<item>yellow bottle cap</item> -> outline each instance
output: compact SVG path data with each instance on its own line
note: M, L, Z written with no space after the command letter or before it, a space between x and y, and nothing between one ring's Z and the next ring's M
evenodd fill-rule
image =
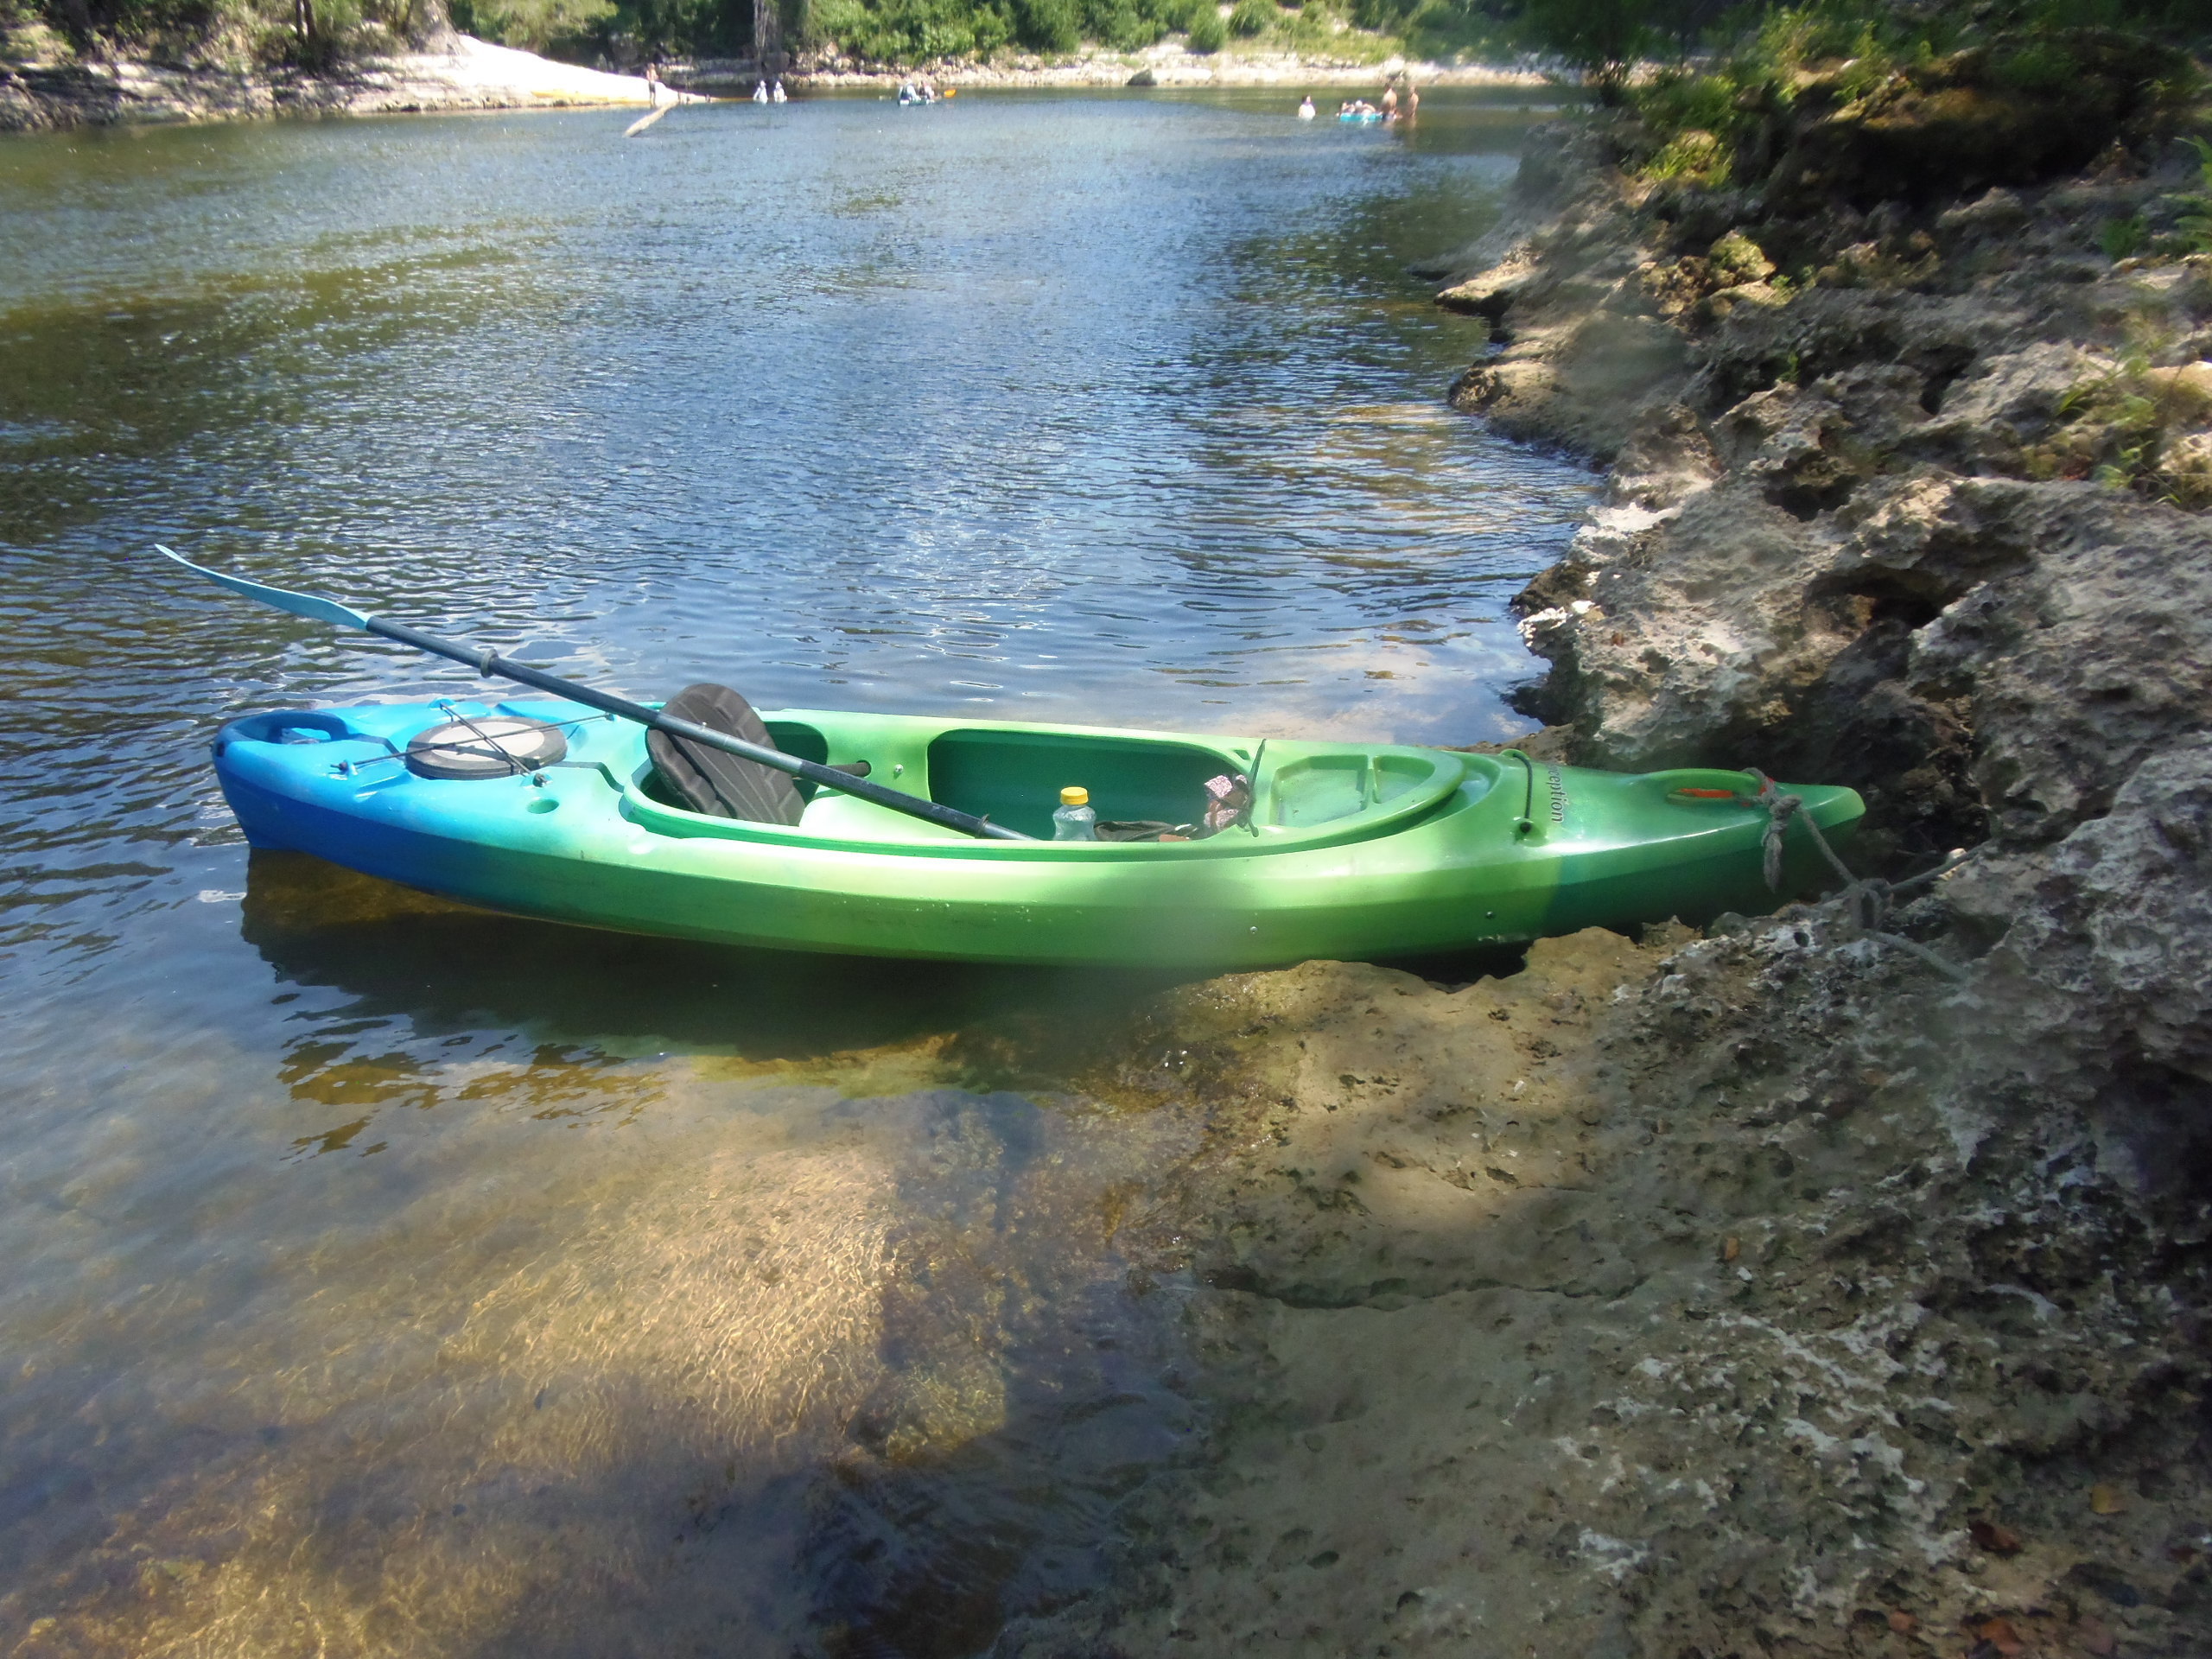
M1082 786L1066 786L1060 792L1061 804L1065 806L1086 805L1089 801L1088 790Z

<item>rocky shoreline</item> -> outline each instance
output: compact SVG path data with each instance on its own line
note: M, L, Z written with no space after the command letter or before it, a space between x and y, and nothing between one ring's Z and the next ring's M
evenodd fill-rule
M1001 1652L1652 1656L2199 1655L2212 1648L2212 536L2196 485L2211 447L2212 258L2113 259L2102 227L2171 216L2196 165L2177 142L2115 143L2079 171L1955 194L1887 195L1832 168L1803 207L1640 181L1632 135L1579 125L1535 135L1506 223L1437 269L1444 303L1493 318L1497 350L1462 377L1453 400L1517 434L1610 461L1606 504L1521 607L1550 673L1528 694L1545 753L1605 766L1714 763L1855 784L1872 806L1859 867L1891 879L1969 847L1964 865L1928 887L1625 940L1599 933L1538 944L1522 974L1454 988L1380 968L1326 963L1211 982L1163 1001L1096 1091L1206 1103L1212 1147L1156 1213L1160 1266L1191 1274L1187 1319L1217 1429L1204 1469L1139 1501L1119 1598L1015 1626Z

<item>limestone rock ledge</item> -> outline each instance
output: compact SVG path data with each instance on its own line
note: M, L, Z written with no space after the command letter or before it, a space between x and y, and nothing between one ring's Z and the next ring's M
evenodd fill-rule
M644 79L589 69L455 35L444 49L367 57L321 75L288 70L256 73L129 60L0 69L0 132L143 123L213 121L291 114L374 114L464 110L650 105L657 93ZM660 99L694 97L663 88Z
M1521 974L1456 988L1374 967L1325 964L1213 982L1165 998L1131 1050L1175 1059L1100 1076L1096 1092L1199 1102L1213 1137L1170 1202L1215 1428L1204 1469L1138 1494L1116 1592L1010 1627L1002 1654L1601 1655L1604 1658L2212 1652L2212 261L2111 261L2098 231L2189 188L2194 159L2170 149L2113 153L2085 175L1921 202L1834 200L1781 213L1745 194L1652 190L1624 171L1604 130L1555 127L1533 138L1509 213L1489 238L1434 267L1442 303L1492 319L1497 347L1452 393L1510 432L1610 461L1608 493L1567 560L1530 585L1520 609L1550 673L1527 695L1548 753L1591 765L1738 765L1858 786L1872 809L1854 857L1891 876L1970 844L1978 855L1897 912L1888 927L1951 960L1955 980L1810 906L1630 942L1599 934L1538 944Z

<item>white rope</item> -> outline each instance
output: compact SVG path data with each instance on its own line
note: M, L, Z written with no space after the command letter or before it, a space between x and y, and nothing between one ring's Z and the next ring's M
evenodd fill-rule
M1894 884L1878 877L1856 878L1834 850L1799 795L1783 792L1773 779L1755 768L1744 769L1761 785L1757 796L1743 798L1768 809L1769 820L1763 835L1764 878L1770 891L1782 891L1784 845L1789 823L1801 817L1820 851L1844 886L1822 906L1834 908L1846 939L1864 937L1906 952L1956 982L1967 980L1968 970L1920 944L1885 930L1894 894L1947 875L1980 851L1980 847L1954 855L1932 869Z

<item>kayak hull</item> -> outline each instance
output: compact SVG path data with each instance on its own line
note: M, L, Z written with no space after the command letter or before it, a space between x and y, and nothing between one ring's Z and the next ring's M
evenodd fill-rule
M1743 774L1702 771L1630 776L1560 767L1506 755L797 711L766 716L781 747L812 759L870 760L873 779L1039 833L1061 781L1089 784L1104 817L1168 817L1113 808L1192 800L1192 781L1211 770L1249 772L1255 784L1252 823L1190 842L1112 844L971 841L844 797L817 795L792 829L702 817L658 798L640 733L569 704L381 705L257 715L224 728L215 758L226 796L247 837L486 908L566 923L754 947L972 962L1234 968L1428 953L1775 904L1761 874L1764 810L1705 791L1750 790ZM567 724L569 758L533 774L480 781L421 778L401 758L407 738L454 714L499 712ZM1805 810L1840 842L1864 811L1850 790L1804 789ZM1786 840L1787 887L1805 884L1824 868L1802 824Z

